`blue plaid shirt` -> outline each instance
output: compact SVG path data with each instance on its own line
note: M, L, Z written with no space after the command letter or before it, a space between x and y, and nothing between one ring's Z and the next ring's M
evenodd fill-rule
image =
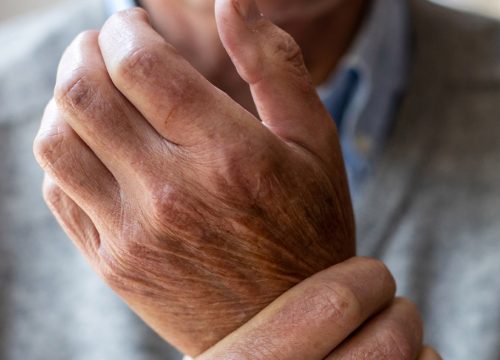
M406 0L374 0L364 23L357 37L336 71L328 81L318 88L320 96L336 122L338 127L352 191L355 199L360 186L372 169L377 155L383 146L392 122L399 98L405 86L410 60L410 29L409 6Z

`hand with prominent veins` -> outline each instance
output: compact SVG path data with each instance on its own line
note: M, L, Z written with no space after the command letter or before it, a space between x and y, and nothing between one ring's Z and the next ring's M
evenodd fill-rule
M91 31L81 34L66 51L60 64L54 98L48 105L34 146L37 159L47 174L44 190L46 200L61 224L96 271L160 335L187 354L197 355L239 327L288 289L312 275L355 254L354 222L342 156L334 123L318 98L298 47L292 37L261 16L254 2L249 0L218 0L215 7L217 24L222 42L242 78L249 84L260 119L251 114L203 77L152 28L143 10L130 10L111 17L100 32Z

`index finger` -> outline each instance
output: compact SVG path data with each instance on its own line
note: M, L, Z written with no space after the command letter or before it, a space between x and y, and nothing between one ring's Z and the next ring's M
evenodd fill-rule
M245 133L244 129L252 128L257 131L264 131L263 126L251 115L221 91L214 86L197 71L169 44L153 29L145 12L140 9L131 9L114 15L106 23L100 32L99 43L108 72L113 82L118 89L139 111L164 138L175 144L182 146L189 146L212 141L223 142L229 138L234 138L235 133Z
M365 258L354 258L319 273L301 283L284 294L241 328L231 334L201 356L196 360L247 359L284 359L288 360L323 359L367 319L377 313L391 302L395 293L395 283L393 277L381 262Z

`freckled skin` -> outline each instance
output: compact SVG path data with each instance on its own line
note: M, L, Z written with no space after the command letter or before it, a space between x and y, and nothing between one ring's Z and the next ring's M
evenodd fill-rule
M237 70L240 82L251 88L253 109L222 92L182 51L171 46L153 29L144 12L135 10L113 16L99 32L82 33L67 50L60 63L54 98L49 104L35 143L35 155L48 176L44 191L45 199L63 227L97 272L155 331L186 354L197 356L246 322L285 291L317 272L355 255L354 221L345 170L335 125L317 95L295 39L264 17L248 23L230 0L218 0L216 8L219 42Z
M354 254L352 243L344 244L337 239L352 239L351 230L335 219L343 219L346 215L338 212L333 186L319 168L304 163L292 165L283 157L280 161L288 164L252 164L248 158L246 170L234 163L229 173L211 172L208 184L168 188L151 195L152 208L146 218L138 220L142 225L137 232L124 232L117 248L101 248L106 281L135 308L148 312L148 303L153 303L154 314L162 311L162 322L155 329L169 339L180 334L196 339L196 353L209 347L223 335L230 333L287 289L317 272ZM125 229L137 226L136 210L124 214L120 221ZM182 348L195 346L185 340L175 344ZM109 234L114 238L105 240L105 244L116 244L116 234ZM302 172L312 173L309 179L303 179ZM249 170L255 175L249 177Z

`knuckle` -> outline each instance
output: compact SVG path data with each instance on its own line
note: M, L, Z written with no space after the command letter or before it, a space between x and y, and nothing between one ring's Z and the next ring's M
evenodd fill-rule
M396 285L395 279L387 266L384 262L378 259L370 259L371 264L374 269L374 272L378 273L380 277L386 279L390 284L391 288L395 291Z
M395 324L391 324L379 333L379 338L376 347L376 353L381 354L383 359L405 360L409 360L413 359L412 340L408 338L405 331Z
M120 81L125 88L129 82L137 81L137 79L144 79L157 78L159 71L164 60L164 53L173 54L175 53L172 47L165 43L154 43L156 44L142 45L132 47L132 49L119 56L115 63L111 67L111 71L112 77Z
M87 30L80 32L76 37L74 41L74 42L77 46L77 48L80 48L82 44L94 41L94 42L97 40L99 33L97 30Z
M411 301L401 298L396 299L391 307L393 314L390 318L386 319L375 336L375 342L374 353L379 354L382 359L413 359L420 348L422 340L422 322L416 306Z
M175 224L176 227L182 227L184 223L188 224L190 220L185 218L188 216L185 210L186 204L185 202L186 198L178 188L162 184L159 186L152 186L147 197L149 202L149 218L154 228L168 228Z
M416 304L414 303L410 300L406 298L403 298L399 297L395 299L395 304L399 306L404 308L406 316L412 321L415 323L418 322L416 321L420 322L420 314Z
M63 193L61 189L55 183L51 182L49 183L45 182L43 186L43 190L42 191L44 200L48 206L52 209L58 208L60 205L63 199Z
M176 196L177 192L176 190L160 187L161 188L155 188L151 191L149 196L151 204L152 213L161 216L164 214L169 212L173 206L176 200Z
M65 137L64 130L57 129L49 133L49 132L38 134L34 141L33 147L33 151L36 158L40 165L44 169L53 168L55 164L62 154L61 148L63 145Z
M217 172L221 175L222 180L220 185L225 189L228 185L234 190L240 190L250 192L252 195L267 190L259 188L267 186L270 179L274 179L277 175L283 172L283 161L286 155L282 151L280 144L276 144L273 140L266 137L255 136L255 137L242 136L233 144L222 146L212 153L212 158L210 163L216 165Z
M85 110L92 102L95 97L94 87L92 85L92 73L98 71L98 69L92 69L81 64L69 70L59 73L54 92L54 98L57 104L63 109L70 107L76 110ZM88 30L79 34L67 51L66 57L79 59L84 57L84 53L89 44L97 41L98 32L93 30Z
M378 279L382 279L383 283L386 285L386 289L390 290L391 293L395 293L396 289L396 283L394 278L392 274L386 264L382 261L378 259L365 257L359 257L355 260L359 261L360 265L364 266L371 274L376 274Z
M135 78L139 75L146 77L152 74L154 70L153 69L158 66L159 59L155 54L155 52L145 47L137 47L124 54L117 59L115 64L112 69L113 75L120 80L130 80Z
M193 187L185 188L184 185L162 183L151 188L145 196L144 217L143 222L150 232L156 236L150 240L154 241L155 238L162 238L164 243L174 244L178 242L180 234L189 234L189 236L184 236L184 240L194 241L192 244L199 244L200 239L209 239L214 230L206 226L207 222L207 217L212 215L203 210L208 205L203 201L202 194L199 190Z
M61 76L56 85L54 93L54 98L63 113L69 109L73 111L82 112L86 112L88 108L92 105L96 98L96 94L95 87L92 85L92 81L88 70L84 68L79 68L69 74L65 74Z
M142 75L147 75L152 73L161 59L157 51L163 44L157 40L154 44L149 41L147 43L133 36L130 40L130 46L125 50L118 52L113 56L109 72L113 79L120 81L136 79ZM144 10L139 8L135 8L118 12L112 15L105 24L98 37L113 40L116 32L122 33L124 29L129 29L133 23L145 21L148 22L148 16Z
M366 258L367 263L374 268L375 271L380 274L385 276L392 277L392 275L389 270L385 263L381 260L373 258Z
M305 72L304 62L301 48L292 36L283 30L279 30L279 39L276 45L277 54L282 61L291 65L291 67L302 74Z
M327 321L335 323L342 327L349 328L352 324L357 322L362 316L362 311L360 302L352 290L346 285L339 283L329 283L313 288L311 297L313 309L315 308L321 318Z
M404 298L398 298L394 301L401 306L405 307L405 314L408 320L406 323L411 324L412 332L413 336L418 339L421 339L423 334L423 322L419 311L417 305L408 299Z

